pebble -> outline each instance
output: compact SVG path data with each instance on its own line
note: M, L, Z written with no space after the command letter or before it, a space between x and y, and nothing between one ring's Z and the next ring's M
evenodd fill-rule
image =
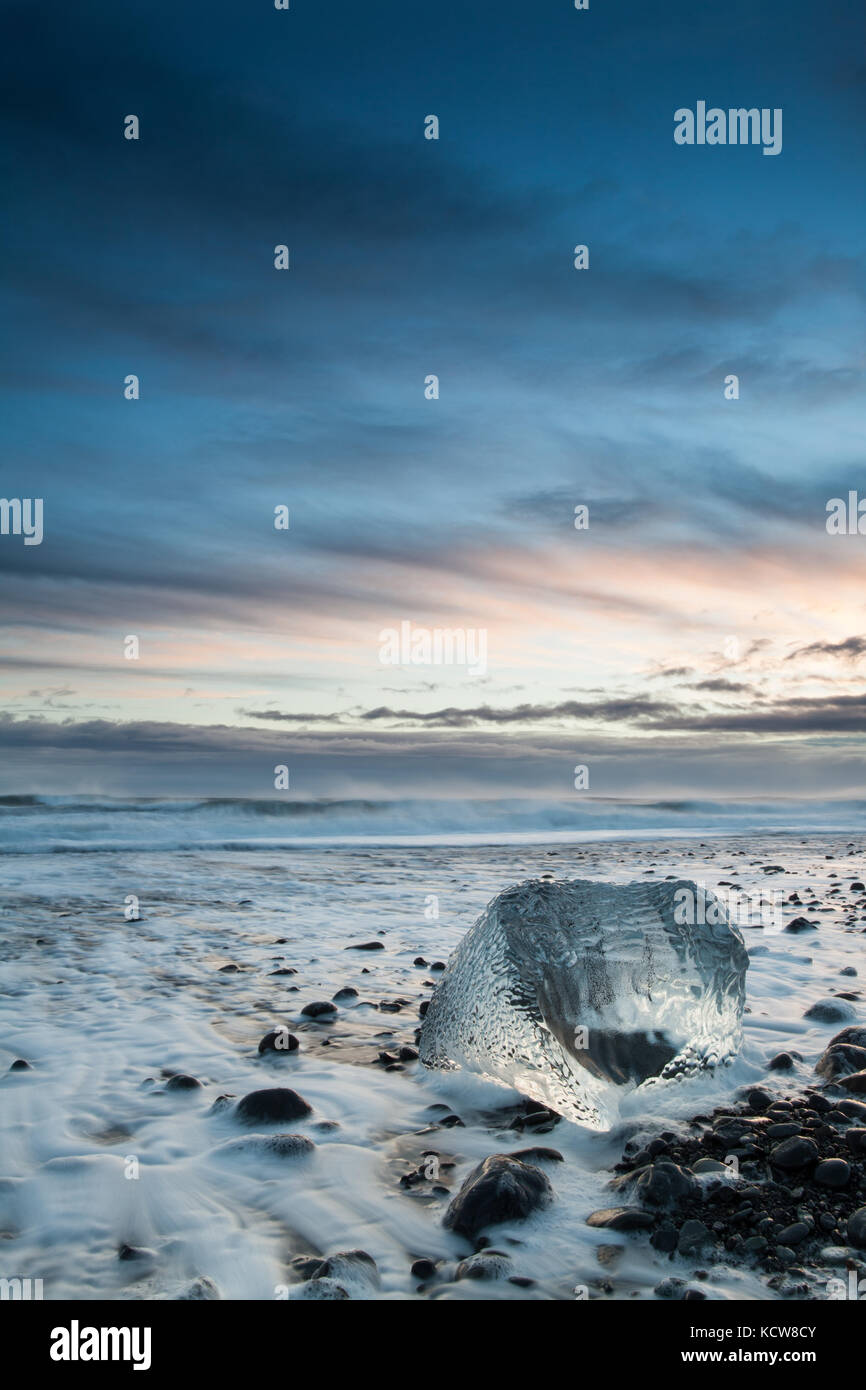
M822 1186L833 1189L837 1189L847 1186L851 1176L851 1168L849 1163L841 1158L829 1158L820 1162L816 1168L813 1176L815 1181Z
M778 1242L784 1247L791 1247L800 1243L807 1238L810 1233L810 1227L804 1222L796 1222L784 1228L778 1235Z
M249 1093L238 1102L235 1111L236 1117L247 1123L270 1122L283 1122L304 1117L312 1112L312 1108L296 1091L286 1088L266 1088Z
M684 1223L679 1232L677 1247L678 1253L685 1254L695 1252L712 1239L712 1234L702 1221L695 1219L689 1219Z
M823 1262L834 1265L845 1264L852 1258L852 1252L848 1247L840 1246L832 1246L823 1248L820 1252L820 1257Z
M473 1169L448 1207L443 1222L446 1228L471 1237L488 1225L523 1218L553 1202L554 1193L547 1176L541 1169L505 1154L493 1154Z
M587 1218L587 1225L593 1228L597 1228L626 1231L645 1229L653 1225L653 1218L651 1214L639 1208L633 1207L616 1206L597 1210Z
M704 1157L692 1164L692 1170L695 1175L711 1173L725 1173L727 1170L724 1164L714 1159L708 1157Z
M747 1102L751 1110L760 1113L767 1109L772 1103L772 1097L770 1093L761 1087L756 1087L749 1090L746 1097Z
M510 1257L499 1252L486 1250L468 1257L459 1263L456 1270L456 1279L497 1279L509 1277L511 1271L511 1264Z
M337 1009L334 1003L330 1001L313 1001L303 1007L301 1011L302 1015L313 1018L328 1016L332 1016L337 1013Z
M790 1054L786 1052L779 1052L768 1064L768 1069L773 1070L791 1070L794 1065L794 1061Z
M217 1152L221 1154L228 1153L256 1153L283 1159L307 1157L315 1150L315 1143L305 1136L286 1133L280 1133L271 1135L257 1135L235 1140L221 1147Z
M341 1251L326 1257L311 1276L313 1282L332 1280L349 1289L355 1284L365 1289L378 1289L381 1282L376 1262L364 1249Z
M300 1285L294 1297L304 1301L342 1301L350 1299L347 1290L333 1280L321 1278Z
M659 1298L669 1300L673 1299L678 1300L682 1299L686 1287L686 1283L683 1279L675 1277L670 1277L661 1281L654 1289L655 1295Z
M173 1075L166 1081L166 1091L189 1091L201 1089L201 1083L193 1076L186 1074L179 1073Z
M847 1235L849 1243L859 1249L866 1249L866 1206L862 1206L847 1218Z
M805 1011L803 1017L825 1023L834 1023L847 1021L856 1017L856 1012L849 1002L830 997L818 1000Z
M785 1170L796 1170L813 1165L818 1159L819 1155L817 1147L812 1140L801 1137L792 1137L786 1139L771 1150L770 1161L776 1166Z

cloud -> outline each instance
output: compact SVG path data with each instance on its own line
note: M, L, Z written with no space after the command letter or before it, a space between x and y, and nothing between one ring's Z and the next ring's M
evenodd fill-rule
M735 682L722 677L717 678L711 678L692 684L690 689L720 693L743 693L752 691L753 687L745 683Z
M824 656L841 659L853 662L866 654L866 636L853 636L838 642L819 641L799 648L787 656L784 660L789 661L809 656Z
M381 706L347 715L329 715L322 717L267 711L257 715L247 711L248 716L291 723L335 721L353 725L393 723L435 729L464 729L500 727L512 725L530 728L545 724L568 722L577 724L608 723L675 732L803 733L866 732L866 694L854 695L831 695L825 698L793 697L749 710L693 712L695 707L641 697L607 699L596 701L564 701L546 705L524 703L508 707L477 706L461 708L453 706L427 711ZM724 680L710 680L697 687L713 691L741 691L750 688Z

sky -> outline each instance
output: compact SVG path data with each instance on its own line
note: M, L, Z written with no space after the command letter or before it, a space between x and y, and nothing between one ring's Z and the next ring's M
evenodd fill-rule
M582 12L563 0L442 0L433 8L398 0L294 0L285 12L262 0L3 5L4 332L2 497L43 499L42 544L0 534L0 792L273 796L274 765L290 767L291 796L571 796L578 763L596 796L847 797L863 791L866 640L865 536L827 534L828 499L866 493L864 469L866 16L848 0L735 0L725 5L595 0ZM781 109L784 147L676 145L674 112L697 105ZM406 623L414 634L446 629L485 644L483 664L386 664L382 636ZM127 115L139 116L139 140L123 138ZM574 269L574 246L589 247L589 268ZM140 399L124 398L127 375L139 376ZM277 245L289 247L290 269L274 268ZM427 116L438 116L439 139L425 139Z

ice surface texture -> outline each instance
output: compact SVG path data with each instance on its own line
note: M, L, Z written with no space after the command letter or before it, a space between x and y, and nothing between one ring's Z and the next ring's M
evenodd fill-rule
M739 1048L748 959L741 935L732 925L720 900L687 880L619 885L600 882L531 880L507 889L494 899L454 952L429 1006L421 1031L421 1059L428 1067L465 1068L513 1087L580 1123L604 1129L615 1121L624 1089L729 1062Z

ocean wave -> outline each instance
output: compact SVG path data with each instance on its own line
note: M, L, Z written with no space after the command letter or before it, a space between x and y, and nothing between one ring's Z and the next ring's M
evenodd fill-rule
M494 800L370 799L299 800L221 797L192 799L39 796L24 794L0 797L0 853L55 853L203 849L233 852L311 844L500 843L627 836L706 835L751 831L784 832L837 830L860 834L866 825L866 800L805 801L620 800L609 798L583 798L567 802L512 798Z

